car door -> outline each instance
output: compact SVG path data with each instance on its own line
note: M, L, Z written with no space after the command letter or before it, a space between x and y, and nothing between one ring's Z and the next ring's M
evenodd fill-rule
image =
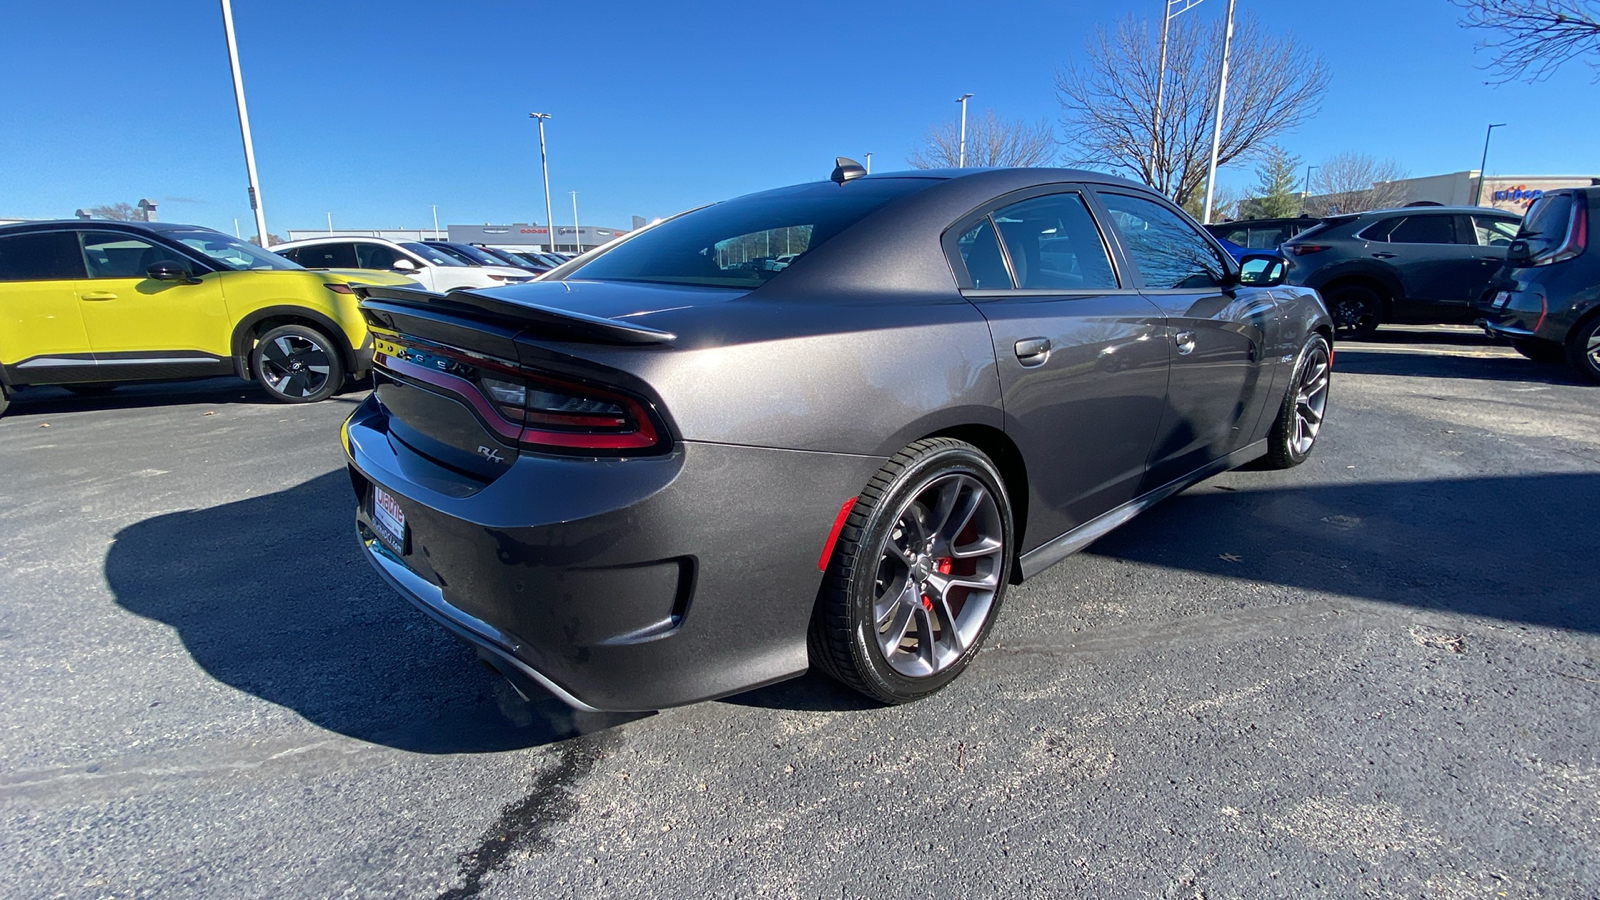
M1238 286L1227 258L1197 226L1170 205L1151 196L1113 189L1095 191L1124 253L1134 267L1144 296L1161 310L1165 321L1164 341L1173 352L1165 407L1144 486L1152 490L1193 472L1250 443L1272 381L1275 366L1271 351L1278 326L1278 308L1269 290Z
M85 272L76 234L68 229L8 234L0 237L0 365L4 365L7 377L14 384L96 381L96 367L75 291Z
M231 368L231 323L223 297L222 273L210 271L178 251L138 234L87 229L79 231L87 278L78 287L79 306L97 363L105 377L155 378L206 374ZM195 274L193 283L155 280L146 273L151 266L164 261L176 262Z
M1063 191L1056 185L1049 192L1008 198L1004 205L966 221L947 233L946 243L966 295L988 319L1000 375L1007 431L1023 454L1030 474L1026 550L1031 549L1135 497L1143 480L1145 462L1161 419L1167 380L1168 354L1160 311L1136 290L1119 282L1105 238L1094 221L1081 189Z
M1400 281L1404 297L1395 299L1395 318L1428 321L1471 320L1473 313L1472 305L1504 258L1504 250L1479 246L1469 216L1449 213L1413 213L1384 229L1368 227L1362 235L1372 242L1368 253L1392 266Z

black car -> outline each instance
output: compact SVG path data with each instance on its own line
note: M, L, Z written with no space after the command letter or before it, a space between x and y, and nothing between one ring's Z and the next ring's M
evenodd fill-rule
M1282 251L1288 262L1288 283L1315 288L1323 295L1342 338L1365 338L1383 323L1472 323L1477 317L1476 303L1488 289L1489 281L1502 264L1521 220L1516 215L1488 208L1410 207L1330 217L1283 244Z
M484 253L502 261L506 265L515 266L539 274L549 271L553 267L528 255L516 251L490 247L480 244L469 245Z
M1533 202L1508 252L1506 263L1495 278L1494 291L1478 304L1483 324L1489 335L1506 338L1524 355L1537 361L1566 362L1589 381L1600 382L1600 255L1587 252L1590 229L1600 211L1600 186L1549 191Z
M1040 572L1188 484L1253 460L1292 467L1310 454L1327 410L1333 326L1315 291L1279 286L1280 257L1262 255L1236 265L1207 233L1155 190L1096 172L1048 169L965 169L872 175L843 159L830 180L758 193L684 213L584 255L560 279L441 295L374 287L361 305L375 336L375 390L344 425L359 537L370 561L397 591L468 642L517 685L542 687L581 709L640 710L693 702L796 676L813 665L882 703L917 700L950 683L977 653L1011 583ZM785 265L749 265L784 246Z
M1276 251L1281 244L1319 223L1320 219L1306 215L1292 218L1267 218L1240 220L1203 226L1215 236L1247 250Z

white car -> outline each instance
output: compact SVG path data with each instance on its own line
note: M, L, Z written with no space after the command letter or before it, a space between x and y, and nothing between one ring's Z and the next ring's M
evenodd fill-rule
M443 293L459 288L490 287L526 282L535 276L526 270L507 266L485 266L471 265L424 242L397 242L377 237L354 237L331 235L327 237L298 240L273 245L273 251L307 268L316 269L362 269L398 273L413 279L429 291Z

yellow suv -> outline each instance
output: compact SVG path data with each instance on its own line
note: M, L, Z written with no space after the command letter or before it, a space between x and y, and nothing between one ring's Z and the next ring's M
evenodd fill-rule
M257 381L277 400L294 403L322 400L371 368L371 340L349 284L413 284L403 276L363 271L312 270L215 230L178 224L69 220L0 226L0 413L16 390L27 385L58 384L81 393L100 393L122 381L200 378L228 374Z

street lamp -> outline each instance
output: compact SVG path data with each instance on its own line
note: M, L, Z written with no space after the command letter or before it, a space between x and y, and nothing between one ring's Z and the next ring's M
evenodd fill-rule
M551 117L546 113L533 112L528 114L530 118L535 119L538 125L542 172L546 210L547 228L550 239L550 245L547 249L551 252L555 252L555 235L550 197L547 160L545 147L544 126L544 121Z
M1482 160L1480 164L1479 176L1475 193L1474 206L1480 206L1486 172L1487 157L1492 130L1497 127L1503 127L1508 123L1497 123L1488 125L1485 138Z
M865 159L865 169L867 174L870 174L871 170L871 159L874 153L870 152L864 153Z
M961 106L961 114L959 140L958 163L958 168L964 168L965 160L966 120L967 100L974 95L970 93L965 93L956 100Z
M227 47L230 63L247 170L248 192L258 231L258 242L262 248L268 247L268 234L260 199L258 179L240 67L238 58L230 0L220 0Z
M1229 0L1226 15L1226 25L1215 107L1215 113L1202 224L1211 224L1212 206L1219 155L1231 46L1234 29L1234 14L1236 0Z
M1202 0L1163 0L1164 11L1159 54L1158 75L1153 120L1153 154L1157 173L1161 172L1161 152L1164 146L1161 135L1165 75L1167 64L1168 36L1171 20L1177 16L1199 4ZM1174 10L1175 5L1181 7Z
M438 225L437 208L436 203L431 205L434 226L435 240L440 239L440 230Z
M1306 169L1306 173L1301 208L1302 214L1306 214L1311 188L1311 172L1321 167L1309 164Z
M576 198L578 191L569 191L572 197L574 221L574 234L576 245L576 253L582 254L581 237L581 232L579 228L578 206Z

